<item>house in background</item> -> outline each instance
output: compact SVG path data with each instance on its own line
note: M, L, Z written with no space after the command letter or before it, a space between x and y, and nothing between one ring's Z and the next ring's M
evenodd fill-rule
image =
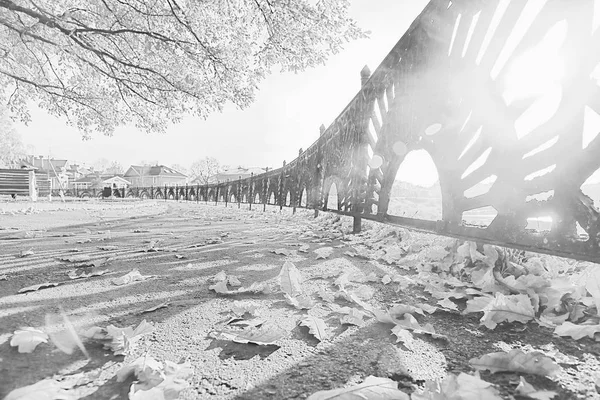
M137 187L148 187L152 186L157 187L167 186L184 185L187 183L188 179L187 175L181 173L169 167L163 165L147 166L139 166L131 165L123 176L126 180L130 181L132 186Z
M208 178L208 183L226 182L227 180L232 181L249 177L253 174L255 176L266 172L268 168L254 167L245 167L239 166L236 168L231 168L216 174ZM195 184L203 184L203 182L198 178L191 183Z
M97 189L100 190L109 187L113 188L122 189L129 187L131 183L120 175L106 174L92 173L87 175L72 182L72 187L77 190Z
M90 170L75 163L71 163L65 159L57 159L39 156L28 155L21 162L21 168L27 168L34 169L37 175L41 177L45 175L49 182L50 189L64 189L73 188L73 182L90 173Z

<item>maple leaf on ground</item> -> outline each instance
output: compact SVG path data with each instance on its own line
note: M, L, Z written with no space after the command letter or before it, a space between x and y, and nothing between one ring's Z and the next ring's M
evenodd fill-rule
M448 298L444 298L444 299L437 302L437 304L438 304L444 308L444 309L449 310L455 311L459 311L457 305Z
M285 294L286 301L291 305L297 308L298 309L311 309L314 305L314 303L311 298L307 295L299 295L294 297L290 296L287 294Z
M300 272L294 264L290 262L285 262L278 276L280 284L280 289L286 294L293 297L303 294L302 283L302 277Z
M450 374L442 381L426 381L424 393L414 393L410 396L412 400L483 400L502 400L497 390L493 388L492 384L482 380L478 377L463 373L457 375Z
M247 313L253 316L257 316L257 310L259 307L259 305L251 302L245 301L234 301L232 307L231 305L231 310L235 315L239 316L243 316Z
M154 330L154 325L143 320L134 330L132 326L121 328L111 325L110 325L105 328L95 326L81 333L81 336L89 340L99 340L104 342L104 348L109 349L116 355L127 355L135 346L137 341Z
M503 352L490 353L478 358L474 358L469 361L474 368L480 370L489 370L493 373L506 371L513 372L519 372L533 374L543 376L553 376L557 374L561 371L561 367L557 364L549 357L540 352L536 351L529 353L525 353L519 349L514 349L507 353Z
M321 341L326 340L329 336L328 327L322 319L309 315L302 319L299 323L301 326L305 326L309 328L309 333L314 336L317 340Z
M586 336L593 339L596 333L600 333L600 325L580 325L574 324L568 321L564 321L562 325L556 327L553 333L559 336L569 336L576 340L578 340Z
M372 376L368 376L362 384L352 386L344 388L321 391L314 393L307 398L307 400L352 400L356 399L367 400L408 400L411 398L406 394L398 389L398 383L390 379Z
M489 329L494 329L500 322L519 322L526 323L535 318L535 311L528 296L523 294L506 296L500 293L496 293L496 297L488 305L484 310L484 316L480 319L481 323Z
M139 281L143 281L147 279L153 277L151 276L143 276L136 268L125 275L122 276L118 278L113 279L112 282L115 285L120 286L128 284Z
M316 253L317 255L316 259L326 259L332 255L334 250L332 247L322 247L315 250L314 251L315 255Z
M340 323L343 324L347 324L351 325L362 326L364 322L363 318L368 315L357 309L351 308L348 313L340 318Z
M41 343L48 343L48 335L41 331L31 327L27 327L22 329L15 331L11 339L10 344L12 347L18 346L18 353L30 353L34 351L37 346Z
M131 385L129 396L129 400L156 399L178 399L180 391L190 386L186 380L193 375L193 367L188 363L178 364L168 361L161 363L149 356L144 356L137 359L132 363L121 368L117 373L117 382L123 382L133 374L138 380Z

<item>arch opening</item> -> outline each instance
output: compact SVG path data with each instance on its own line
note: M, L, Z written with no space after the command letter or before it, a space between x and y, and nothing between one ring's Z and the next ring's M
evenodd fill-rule
M306 188L303 188L302 193L301 191L300 198L298 204L299 206L304 208L308 207L308 194Z
M425 150L420 149L409 152L398 169L390 193L387 214L391 215L435 221L442 219L442 197L437 168L430 154ZM375 198L379 200L379 195L375 193Z
M335 182L332 182L328 190L325 204L325 208L331 210L339 210L339 203L338 190L337 186Z

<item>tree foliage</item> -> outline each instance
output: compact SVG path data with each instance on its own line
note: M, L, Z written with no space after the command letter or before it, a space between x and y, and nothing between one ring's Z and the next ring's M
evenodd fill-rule
M340 50L345 42L365 35L348 16L349 0L321 0L317 2L280 0L217 0L213 1L177 0L0 0L0 101L8 104L11 112L24 121L29 120L28 101L33 101L53 115L63 116L86 135L94 131L110 135L118 125L131 124L147 131L164 131L169 122L176 122L186 115L206 116L230 102L244 108L252 101L259 82L278 65L283 71L298 71L324 62L329 55Z
M16 167L16 163L24 157L26 152L20 136L13 128L10 118L9 119L1 106L0 109L0 168Z
M224 167L220 165L219 161L212 157L204 157L206 158L197 161L192 164L189 171L190 178L193 180L198 180L200 184L208 184L210 177L224 170Z
M112 161L105 171L107 174L111 174L115 175L124 173L124 167L120 163L116 161Z

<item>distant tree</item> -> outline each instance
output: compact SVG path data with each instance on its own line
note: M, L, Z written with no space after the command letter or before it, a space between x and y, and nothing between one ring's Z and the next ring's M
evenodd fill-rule
M118 174L122 174L124 173L124 169L122 165L118 162L116 161L112 161L105 171L108 174L116 175Z
M175 164L170 165L171 168L185 175L189 174L188 173L188 169L182 165L180 164L175 163Z
M103 157L98 159L93 163L93 168L95 172L104 173L110 165L110 161Z
M17 167L20 160L23 159L26 154L25 147L20 136L14 128L11 121L3 107L0 106L0 168L13 168Z
M192 180L198 180L200 184L205 184L209 183L209 178L214 175L224 170L219 161L212 157L206 157L206 158L199 160L195 162L191 165L189 173Z
M347 41L366 36L349 16L349 0L292 1L288 0L218 1L176 0L92 0L84 1L62 0L0 0L0 103L8 104L11 112L25 121L29 120L28 102L33 101L51 114L64 117L87 136L94 130L111 136L117 126L130 124L147 131L165 131L168 125L189 114L204 117L230 103L246 108L253 100L259 83L278 65L283 71L296 71L324 63L330 55L339 51Z

